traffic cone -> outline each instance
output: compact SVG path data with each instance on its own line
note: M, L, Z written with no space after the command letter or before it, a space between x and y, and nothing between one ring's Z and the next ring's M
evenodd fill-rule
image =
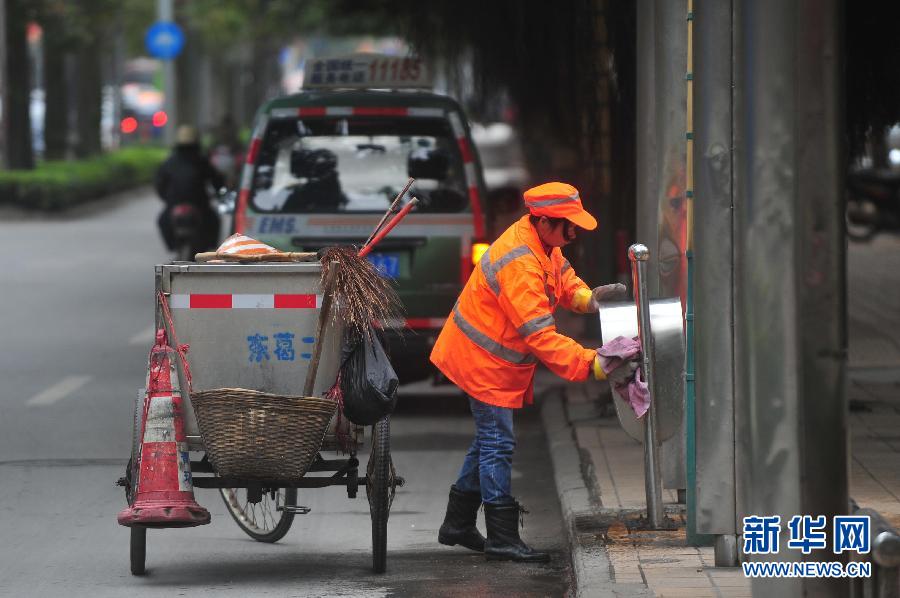
M151 351L148 368L147 393L145 398L137 489L133 504L119 513L117 518L120 525L161 528L197 526L210 523L210 513L198 504L194 498L189 456L182 415L183 403L176 368L175 350L167 344L167 335L163 328L156 332L156 343Z

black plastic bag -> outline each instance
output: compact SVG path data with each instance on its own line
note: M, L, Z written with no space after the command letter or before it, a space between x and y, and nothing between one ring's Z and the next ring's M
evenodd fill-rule
M340 386L343 397L343 414L352 422L358 425L372 425L394 410L397 400L398 379L383 347L381 337L370 327L368 334L358 335L347 332L342 348L342 363L340 371Z

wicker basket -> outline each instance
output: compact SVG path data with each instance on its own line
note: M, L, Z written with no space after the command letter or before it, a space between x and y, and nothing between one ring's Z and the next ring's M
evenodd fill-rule
M303 477L320 449L329 423L338 406L333 400L314 397L284 396L237 388L221 388L193 392L190 397L209 459L218 474L223 477L267 479L295 479Z

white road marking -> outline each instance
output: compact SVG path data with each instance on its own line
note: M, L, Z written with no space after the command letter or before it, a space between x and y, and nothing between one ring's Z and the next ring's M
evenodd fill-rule
M53 404L65 398L85 385L92 379L92 376L68 376L56 384L46 389L40 393L30 398L25 404L29 406L41 406Z
M133 336L128 342L130 346L145 345L151 345L155 339L155 326L150 326Z

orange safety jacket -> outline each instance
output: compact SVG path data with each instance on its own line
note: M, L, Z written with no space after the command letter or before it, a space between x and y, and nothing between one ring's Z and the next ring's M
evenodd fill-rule
M470 396L488 404L517 409L533 402L533 378L538 358L552 371L569 381L586 380L597 352L557 332L553 312L558 305L573 311L587 312L590 290L576 274L558 248L553 248L549 257L545 252L537 233L526 215L508 228L486 251L470 277L439 336L431 354L431 360L449 379Z

